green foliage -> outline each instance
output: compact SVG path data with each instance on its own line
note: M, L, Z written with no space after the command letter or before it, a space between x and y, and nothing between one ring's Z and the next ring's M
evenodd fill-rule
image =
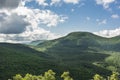
M95 80L104 80L104 78L98 74L97 74L92 78Z
M53 70L48 70L48 72L45 72L44 77L45 80L56 80L55 76L55 72L51 71Z
M109 76L108 75L106 79L101 76L98 74L96 74L93 78L93 80L120 80L119 75L119 73L117 72L113 72L112 75Z
M69 72L64 72L61 76L61 78L64 78L64 80L74 80L69 76Z
M12 78L14 79L12 80L23 80L22 76L19 74L18 74Z
M13 79L14 80L59 80L55 77L57 76L55 75L56 73L51 70L48 70L48 71L43 74L45 75L40 75L36 76L36 75L27 74L23 77L19 74L17 74L17 75L13 77ZM94 75L92 80L120 80L119 75L119 73L117 72L113 72L113 74L109 76L106 77L108 78L103 78L101 75L97 74ZM61 78L63 78L63 80L72 80L74 79L70 77L70 73L68 72L63 72L63 75L62 73ZM11 79L9 80L13 80L12 79Z
M109 56L111 55L107 54L103 54L105 48L107 47L103 47L106 45L106 41L108 43L109 40L106 38L100 37L95 35L91 33L85 32L73 32L64 37L58 39L47 41L36 46L33 48L39 51L42 51L47 54L50 55L56 59L62 65L67 66L71 66L71 68L76 70L77 72L74 71L73 74L75 77L77 79L81 77L82 80L86 80L90 78L93 74L98 72L98 74L103 74L105 75L110 74L110 70L109 72L106 68L101 67L105 62L104 60ZM102 63L101 66L97 66L92 63L96 63L94 62ZM74 74L77 73L81 74L82 75ZM84 70L81 70L82 69Z
M119 77L119 73L115 72L112 72L114 73L110 76L110 80L120 80Z
M110 54L112 55L108 57L105 59L105 63L106 62L108 67L107 68L113 71L115 71L120 72L120 53L118 52L114 52Z
M37 41L33 41L26 45L35 46L46 41L47 40L35 40Z
M39 52L24 45L18 44L12 44L4 43L0 43L0 80L6 80L12 76L18 73L22 74L23 75L27 73L35 74L37 74L35 75L40 74L45 71L49 69L50 68L58 69L60 69L58 68L62 66L60 66L56 63L57 62L51 61L51 57L44 53L40 52Z
M14 79L12 80L57 80L55 75L56 73L51 70L47 70L49 71L45 72L43 76L41 75L37 76L29 74L26 74L25 77L23 77L19 74L18 74L12 78ZM63 78L65 79L63 80L74 80L69 76L69 72L64 72L61 76Z

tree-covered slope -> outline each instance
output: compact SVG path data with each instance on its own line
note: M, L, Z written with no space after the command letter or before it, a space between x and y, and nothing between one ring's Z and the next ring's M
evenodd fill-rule
M80 71L84 73L85 69L88 76L88 74L91 75L92 73L99 72L100 74L104 74L107 73L99 68L103 68L106 69L108 68L105 68L109 66L105 60L112 55L108 53L112 51L114 52L119 51L118 43L120 43L119 38L118 39L114 38L106 38L95 35L91 33L85 32L73 32L64 37L58 39L47 41L36 46L35 49L46 53L51 56L52 56L58 60L60 64L67 66L70 66L74 68L79 70L81 69L84 71ZM86 77L82 73L80 77ZM86 79L84 78L83 78L83 80Z
M88 70L89 69L79 66L81 67L76 68L69 65L70 66L66 65L62 65L64 64L61 62L59 62L59 60L45 53L36 51L36 50L30 48L25 45L17 44L1 43L0 44L0 79L3 80L8 80L6 79L10 78L16 74L18 74L18 73L23 75L27 73L30 73L36 75L42 74L44 72L49 69L52 69L57 72L57 75L55 76L60 76L60 74L64 71L70 71L72 76L73 76L74 79L79 79L86 80L90 78L96 73L98 72L99 73L103 73L105 74L109 72L110 71L104 70L106 69L99 68L94 66L94 69ZM93 65L84 64L84 66L91 67L93 67ZM57 77L58 79L59 80L60 77ZM89 74L88 72L89 71ZM105 72L102 72L103 71Z
M23 74L23 75L27 73L35 74L36 75L40 74L49 69L52 69L58 73L58 75L60 74L64 71L70 71L71 73L71 74L75 80L77 79L86 80L92 77L95 73L99 73L105 75L109 73L109 71L105 69L92 65L91 62L93 62L94 58L92 55L94 55L94 54L99 57L98 61L103 59L101 57L105 58L104 57L108 55L105 55L99 56L99 54L91 53L92 54L88 56L91 57L91 61L85 61L87 58L88 53L84 54L81 54L82 57L81 57L77 55L80 53L76 53L74 54L76 55L72 57L73 53L71 52L69 56L67 54L65 55L60 55L64 57L63 58L59 57L55 57L51 54L53 53L45 53L32 49L25 45L17 44L0 43L0 75L0 79L5 80L6 80L12 76L13 76L18 73ZM65 53L67 49L67 47L65 51L59 50L58 52L60 51L60 53L63 52ZM60 48L56 47L56 51ZM77 59L75 56L77 56L79 57ZM74 47L73 49L75 49ZM58 79L59 80L59 76ZM68 48L69 50L69 47ZM49 55L50 54L52 55ZM78 59L79 58L81 59Z
M54 49L54 47L59 47L63 49L64 48L60 46L63 46L68 48L72 47L70 48L77 48L81 49L78 51L86 51L83 49L87 49L87 50L92 48L92 49L96 51L98 49L112 51L120 51L119 46L120 48L120 38L119 36L111 38L106 38L98 36L88 32L75 32L71 33L64 37L57 39L49 41L47 41L43 43L38 44L36 48L37 49L39 50L40 47L40 50L45 51L49 49Z
M35 46L46 41L47 40L35 40L37 41L33 41L26 45L28 45Z
M62 37L58 39L47 41L44 42L39 44L36 47L35 45L30 48L26 45L16 44L0 43L0 68L0 79L5 80L18 73L23 74L29 73L37 75L38 74L40 74L45 71L49 69L53 69L55 71L59 74L64 71L69 71L74 79L77 80L87 80L91 78L94 74L98 73L98 74L106 76L106 75L110 74L110 70L120 69L119 61L120 61L119 57L120 47L120 43L119 36L112 38L106 38L95 35L91 33L85 32L73 32L64 37ZM117 55L117 59L116 57Z
M120 71L120 66L119 62L120 54L120 37L118 36L111 38L106 38L98 36L88 32L73 32L64 37L58 39L47 41L43 43L41 43L35 47L34 47L36 50L41 51L47 53L47 54L52 56L57 59L60 63L60 64L64 65L68 65L75 68L76 69L80 68L84 70L87 69L88 71L87 73L91 72L94 73L96 69L97 70L99 71L99 68L93 68L97 66L106 69L111 70L115 70ZM91 71L92 69L94 71ZM84 76L83 74L82 76Z
M0 80L6 80L12 76L18 73L23 74L29 73L34 74L40 74L45 71L49 69L53 69L51 68L55 69L58 67L56 66L60 67L55 63L56 62L51 60L55 58L53 58L44 53L36 51L24 45L18 44L12 44L4 43L0 43Z

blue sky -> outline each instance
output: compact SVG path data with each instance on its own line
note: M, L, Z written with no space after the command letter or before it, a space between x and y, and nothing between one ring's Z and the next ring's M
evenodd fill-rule
M61 36L63 36L71 32L78 31L84 31L91 32L98 35L105 37L112 37L120 35L120 1L118 0L0 0L3 2L0 2L0 28L0 42L13 42L30 41L44 39L52 39L57 38Z
M78 0L78 3L75 4L71 2L72 3L66 3L62 1L51 6L45 6L37 4L35 1L30 2L26 4L26 6L34 8L37 8L45 10L50 10L55 13L61 15L63 15L69 18L63 23L61 23L54 27L46 27L46 25L42 26L44 28L48 30L50 30L54 33L60 34L64 34L68 33L72 31L80 31L97 32L103 30L108 30L115 29L119 27L120 27L120 21L119 23L120 19L119 17L120 11L120 2L119 0L106 0L107 1L108 1L108 3L106 3L106 5L109 7L105 8L104 5L105 3L104 0L102 4L97 4L97 0ZM51 2L46 1L46 3L50 4ZM113 15L117 17L112 17ZM102 1L103 0L99 0L100 1ZM109 1L113 1L111 2L109 3L110 2Z

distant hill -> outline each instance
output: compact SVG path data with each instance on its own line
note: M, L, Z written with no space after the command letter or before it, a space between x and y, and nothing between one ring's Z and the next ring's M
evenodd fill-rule
M92 47L98 48L103 50L114 51L120 51L119 47L120 45L120 36L118 36L111 38L107 38L98 36L88 32L75 32L71 33L64 37L57 39L49 41L44 42L46 43L41 43L37 45L38 49L41 48L39 49L43 48L43 50L46 49L44 50L52 49L52 48L57 46L63 49L64 48L59 46L69 47L67 48L71 47L75 47L74 46L82 50L85 51L83 50L88 48L90 48L88 49L93 48L95 50L97 50ZM80 48L85 48L83 49Z
M28 44L29 45L35 46L48 40L35 40L37 41L33 41Z

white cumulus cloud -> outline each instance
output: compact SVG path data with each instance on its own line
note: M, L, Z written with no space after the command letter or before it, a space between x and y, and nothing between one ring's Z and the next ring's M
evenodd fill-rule
M69 3L78 4L80 0L64 0L65 3Z
M120 35L120 27L118 28L117 28L113 30L103 30L98 32L94 32L94 34L104 37L109 37L107 38L118 36Z
M61 0L51 0L51 1L50 5L57 4L61 2Z
M47 39L54 39L60 36L58 35L56 35L50 31L44 29L43 26L41 29L41 25L44 25L50 27L56 26L60 23L63 23L67 18L66 16L60 15L57 14L49 10L44 10L29 8L25 6L25 2L26 4L25 0L24 2L18 4L21 4L15 8L14 8L10 10L9 10L5 8L0 10L0 42L24 42L36 40Z
M114 19L118 19L119 17L119 15L117 14L113 14L111 17Z
M77 4L81 1L79 0L49 0L51 1L43 0L35 0L37 4L38 3L40 6L44 6L44 7L53 5L57 6L61 6L63 2L64 3L69 4L69 3L73 4ZM33 0L26 0L28 1L24 1L26 2L35 1Z
M46 0L36 0L36 1L39 5L48 6L48 2L47 4Z
M96 0L96 3L99 5L103 5L104 8L109 8L109 5L114 2L116 1L114 0Z

